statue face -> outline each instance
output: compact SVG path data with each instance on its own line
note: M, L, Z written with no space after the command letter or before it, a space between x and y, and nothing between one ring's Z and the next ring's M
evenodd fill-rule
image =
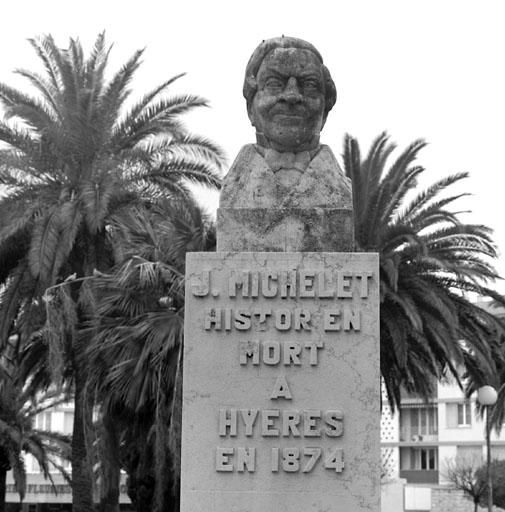
M311 51L297 48L276 48L265 57L258 71L257 78L258 89L249 109L249 117L256 130L264 135L271 147L279 151L301 151L316 148L319 142L319 133L323 125L325 103L323 74L319 60Z

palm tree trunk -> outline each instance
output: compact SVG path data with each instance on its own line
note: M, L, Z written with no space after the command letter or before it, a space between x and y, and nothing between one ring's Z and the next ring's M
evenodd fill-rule
M102 482L102 487L100 493L100 512L119 512L120 480L120 445L118 431L115 425L114 419L107 415L102 418L102 424L101 443L102 447L101 452Z
M74 368L75 390L74 407L74 418L72 442L72 495L73 512L93 512L92 471L88 457L86 441L85 424L91 424L92 412L92 408L85 401L83 390L85 381L82 370L76 362Z
M6 485L7 469L3 468L1 464L0 465L0 512L5 512L6 508Z

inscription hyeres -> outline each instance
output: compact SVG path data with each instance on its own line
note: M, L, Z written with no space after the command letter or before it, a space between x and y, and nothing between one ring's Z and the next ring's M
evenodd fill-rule
M237 436L254 437L258 435L265 438L296 439L308 438L312 444L314 439L325 437L332 439L340 438L344 432L343 420L344 416L342 411L313 409L309 410L289 409L284 410L274 409L219 409L218 430L220 438L237 438ZM325 455L321 447L271 447L270 468L272 473L282 472L293 473L298 472L307 473L311 472L321 457L323 461L322 468L340 473L344 470L343 448L333 447ZM257 452L255 447L240 447L218 446L215 453L215 469L219 472L255 472Z
M339 410L306 410L302 411L295 409L282 410L274 409L235 409L221 409L219 413L219 437L235 437L240 434L250 437L257 433L263 437L320 437L325 436L332 437L340 437L343 433L343 413Z
M258 271L242 270L229 271L227 290L223 290L231 297L255 298L259 297L270 298L337 298L341 299L357 297L367 298L369 291L369 280L374 274L370 271L335 271L295 270L287 271L265 270ZM191 293L198 297L206 297L210 293L216 298L219 294L219 290L212 288L210 271L206 270L201 272L199 280L191 284Z

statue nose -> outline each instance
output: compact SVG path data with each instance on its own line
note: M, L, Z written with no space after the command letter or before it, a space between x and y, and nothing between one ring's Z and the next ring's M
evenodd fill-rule
M296 103L303 101L303 96L300 91L296 78L292 77L288 80L285 89L283 93L283 98L286 102L291 104Z

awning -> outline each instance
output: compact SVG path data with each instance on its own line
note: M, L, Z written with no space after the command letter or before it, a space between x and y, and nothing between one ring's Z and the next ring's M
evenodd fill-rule
M400 409L412 409L417 408L415 409L424 408L434 408L439 404L433 403L428 403L420 402L422 403L416 402L418 403L403 403L400 405Z

